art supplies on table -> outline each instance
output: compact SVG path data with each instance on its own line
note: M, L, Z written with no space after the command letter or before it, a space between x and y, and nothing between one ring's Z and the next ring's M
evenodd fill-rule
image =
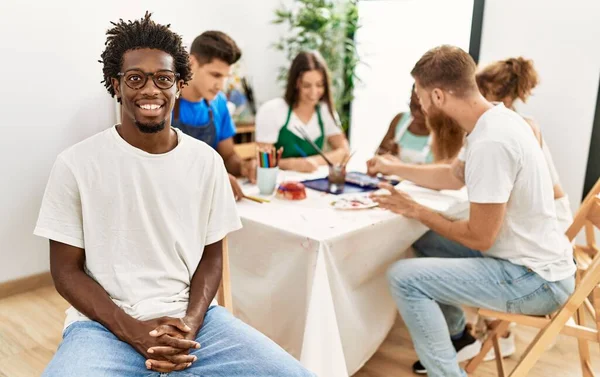
M336 195L342 194L370 192L378 189L378 183L385 182L395 186L400 182L396 179L389 180L382 178L372 177L364 173L356 172L350 172L346 174L345 184L341 192L335 191L336 192L330 190L331 186L329 182L328 178L321 178L304 181L302 183L307 187L317 191L325 192Z
M243 198L249 200L262 204L263 203L270 203L270 200L258 197L248 195L244 195Z
M330 191L331 186L329 182L328 178L319 178L303 181L301 182L308 188L318 191L324 192L335 195L343 194L356 193L361 193L368 192L373 190L369 188L364 188L356 185L350 184L345 184L342 191Z
M300 127L296 126L295 128L305 141L307 141L315 150L326 162L329 166L333 166L334 165L328 158L322 150L315 144L306 131L306 130Z
M394 186L398 184L401 181L397 179L387 179L383 177L372 177L367 174L359 172L350 172L346 174L346 183L350 183L362 187L374 189L377 189L379 184L383 182L386 182Z
M257 157L260 165L257 168L257 183L260 195L272 195L276 187L279 170L279 164L283 151L283 147L277 150L273 147L268 148L259 148L257 151Z
M276 196L281 199L292 200L302 200L306 199L306 192L305 187L302 183L293 181L289 181L283 182L278 187Z
M279 148L277 151L273 146L269 148L258 148L257 155L258 160L260 168L273 168L278 167L283 152L283 148Z
M359 194L355 195L350 195L341 197L330 203L334 209L343 210L356 210L373 208L379 205L371 199L368 195L364 194Z

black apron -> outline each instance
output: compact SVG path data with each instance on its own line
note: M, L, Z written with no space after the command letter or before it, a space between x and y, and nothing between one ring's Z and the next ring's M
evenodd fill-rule
M209 114L209 122L203 125L187 125L181 122L180 117L180 98L176 99L173 111L172 127L178 128L184 133L196 139L203 141L209 145L215 150L217 146L216 128L212 109L207 101L207 103Z

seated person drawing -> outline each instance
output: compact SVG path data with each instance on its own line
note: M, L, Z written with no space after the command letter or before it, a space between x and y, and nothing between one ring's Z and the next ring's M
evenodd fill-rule
M174 107L172 125L188 135L205 142L218 152L223 159L236 200L243 198L243 193L235 177L244 176L254 183L256 176L256 159L243 160L235 151L233 138L237 132L227 106L227 98L222 91L225 80L229 75L231 67L241 58L241 51L233 40L227 35L218 31L206 31L194 39L190 49L190 64L192 72L192 78L181 91L181 98L177 98Z
M503 103L505 107L515 111L515 103L519 100L525 103L530 96L533 89L537 86L539 79L532 61L521 57L517 57L493 62L481 69L476 76L476 81L481 92L487 100L496 103ZM545 161L550 173L556 214L560 230L565 232L572 222L573 217L568 198L561 187L560 180L547 144L543 138L540 128L534 120L528 117L523 117L531 128L544 154ZM509 331L500 338L499 344L502 357L508 357L516 352L515 338L513 333ZM490 350L484 360L491 360L495 358L494 350ZM488 318L484 321L491 323Z
M277 98L267 102L258 109L256 120L256 140L261 146L283 148L282 160L279 165L281 169L303 172L314 172L321 164L325 166L326 162L296 128L303 128L313 141L322 150L327 143L332 149L325 154L333 163L340 163L347 156L349 149L348 142L338 123L333 102L329 73L325 62L317 52L300 52L292 62L288 75L287 85L284 98Z
M396 157L400 160L407 163L431 163L434 159L431 149L431 144L432 140L430 130L426 124L426 120L414 91L414 84L411 93L408 112L401 112L394 117L389 126L388 130L379 147L376 154L386 156Z
M541 149L524 119L502 104L494 105L482 96L476 82L476 66L471 56L459 48L451 46L440 46L429 51L416 63L411 73L416 82L416 92L427 117L449 117L468 134L463 151L450 163L420 165L397 163L392 173L430 189L458 189L466 185L470 201L469 217L465 220L449 219L415 202L411 197L387 184L380 185L392 195L374 196L380 207L419 221L431 230L413 245L418 258L407 259L396 262L387 273L393 298L407 326L420 360L414 363L412 371L432 377L467 377L458 363L477 355L482 345L468 331L462 305L533 315L547 315L558 309L574 290L576 266L573 261L572 249L556 218L550 173ZM370 173L375 173L379 167L369 160Z

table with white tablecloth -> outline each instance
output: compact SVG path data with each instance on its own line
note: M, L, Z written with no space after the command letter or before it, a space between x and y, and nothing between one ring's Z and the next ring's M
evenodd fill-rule
M293 201L270 198L271 202L262 204L246 200L241 201L238 206L244 227L229 236L230 263L233 297L236 316L260 331L301 361L304 366L323 377L346 377L356 372L376 351L387 335L395 320L396 308L389 292L385 274L390 264L401 258L410 245L428 230L420 223L378 208L363 210L336 210L330 204L336 196L307 189L307 200ZM422 188L405 181L399 184L397 188L410 194L417 201L448 216L464 216L468 207L466 191L435 191ZM326 176L326 170L322 169L310 176L289 172L281 172L280 180L298 180ZM256 187L244 185L246 194L257 195Z

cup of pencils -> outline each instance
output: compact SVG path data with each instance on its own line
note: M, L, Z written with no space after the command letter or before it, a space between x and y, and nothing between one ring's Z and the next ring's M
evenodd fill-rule
M257 169L257 183L260 195L272 195L277 185L277 180L279 169L279 163L283 151L283 147L276 151L273 147L269 148L262 148L258 150L258 161L259 165Z

